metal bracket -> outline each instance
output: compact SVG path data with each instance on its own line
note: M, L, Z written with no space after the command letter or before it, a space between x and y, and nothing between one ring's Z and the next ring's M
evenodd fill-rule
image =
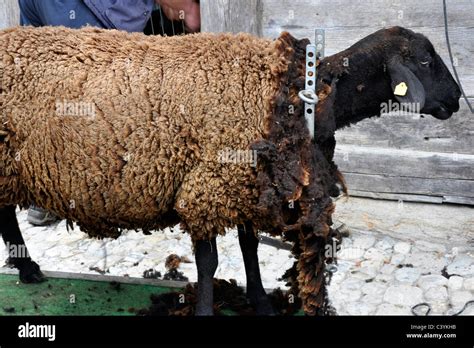
M306 48L306 63L305 90L299 92L299 96L305 103L305 117L307 121L308 128L312 139L314 138L315 127L315 122L314 118L315 112L315 106L318 102L318 98L316 94L316 45L309 44Z
M315 30L315 42L317 53L317 58L322 60L325 56L325 29L324 29L319 28Z
M315 44L309 44L306 48L306 63L305 90L300 91L298 95L305 103L305 117L307 121L308 128L310 132L311 138L314 138L315 128L315 106L318 102L318 98L316 92L316 69L317 59L321 59L324 58L325 52L325 29L315 29Z

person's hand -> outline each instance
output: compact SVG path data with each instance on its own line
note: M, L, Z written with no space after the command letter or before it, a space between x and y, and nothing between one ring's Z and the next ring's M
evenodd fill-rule
M187 29L191 32L197 32L200 28L200 7L198 3L193 0L155 0L156 3L161 6L162 9L167 18L171 20L184 20Z

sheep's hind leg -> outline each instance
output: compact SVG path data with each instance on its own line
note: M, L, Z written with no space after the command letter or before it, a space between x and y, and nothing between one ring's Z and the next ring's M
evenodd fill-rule
M256 310L257 315L275 315L275 313L268 297L263 287L260 271L257 251L259 242L258 238L256 237L251 223L247 223L244 225L238 225L238 229L239 241L243 257L246 272L247 284L247 296L251 304Z
M38 283L45 280L44 276L41 271L39 266L35 262L31 260L19 227L15 212L15 206L8 206L0 209L0 232L9 252L10 257L10 261L19 271L20 281L24 283Z
M210 241L202 240L196 241L195 246L195 256L198 273L198 295L197 300L196 315L201 316L208 316L213 315L213 279L218 263L218 257L216 243L216 238L212 238Z

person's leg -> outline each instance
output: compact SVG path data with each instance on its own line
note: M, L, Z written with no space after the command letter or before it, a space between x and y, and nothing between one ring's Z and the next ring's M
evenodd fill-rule
M29 207L27 217L27 221L31 224L35 226L46 226L50 225L59 220L59 219L55 214L48 211L40 207L33 205Z

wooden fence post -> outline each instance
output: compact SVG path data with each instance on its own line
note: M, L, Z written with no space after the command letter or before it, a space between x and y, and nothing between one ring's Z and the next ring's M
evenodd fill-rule
M0 7L0 29L3 29L14 26L19 25L20 21L20 13L19 9L18 0L2 0L2 4Z
M201 32L230 32L232 33L245 32L260 36L262 35L262 7L261 0L200 0L201 14Z

